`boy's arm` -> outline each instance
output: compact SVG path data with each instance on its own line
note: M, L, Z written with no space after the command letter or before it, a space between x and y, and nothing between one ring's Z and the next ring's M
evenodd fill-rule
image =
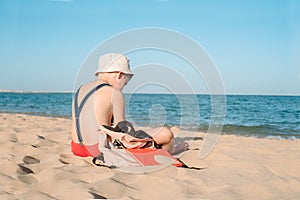
M118 124L118 122L126 120L125 119L125 104L124 97L121 91L116 89L115 89L113 93L112 94L112 105L114 120L114 125Z

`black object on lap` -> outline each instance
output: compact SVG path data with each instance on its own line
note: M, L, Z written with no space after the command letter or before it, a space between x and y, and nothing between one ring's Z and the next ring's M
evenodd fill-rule
M102 125L107 129L115 132L119 132L126 133L133 137L140 139L152 138L151 136L144 131L140 130L136 131L135 130L133 126L130 122L126 121L122 121L118 123L116 127L106 126L108 125Z

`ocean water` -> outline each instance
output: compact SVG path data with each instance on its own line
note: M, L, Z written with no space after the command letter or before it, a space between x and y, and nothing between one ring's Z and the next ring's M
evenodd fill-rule
M212 104L212 99L210 95L182 95L160 94L132 94L134 95L125 94L126 104L126 119L139 125L156 126L160 125L177 126L184 129L206 131L213 117L224 118L223 129L223 134L231 134L282 139L300 139L300 96L267 96L245 95L226 95L226 101L219 102L216 104ZM0 93L0 94L0 112L17 113L22 113L34 115L61 117L71 118L72 93ZM223 112L218 113L218 106L221 112L223 108L227 111L225 116ZM212 112L213 108L217 112Z

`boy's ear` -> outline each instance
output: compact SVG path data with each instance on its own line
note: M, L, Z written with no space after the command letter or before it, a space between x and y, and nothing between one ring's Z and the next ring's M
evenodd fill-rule
M118 72L117 77L119 79L121 79L123 77L123 73L122 72Z

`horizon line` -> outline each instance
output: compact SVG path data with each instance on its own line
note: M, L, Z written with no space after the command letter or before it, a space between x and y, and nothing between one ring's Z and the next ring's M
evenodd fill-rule
M179 95L194 95L192 94L199 95L227 95L225 96L235 95L248 96L246 95L253 96L300 96L300 94L277 94L267 93L263 94L259 93L229 93L219 94L201 93L176 93ZM39 90L12 90L0 89L0 93L26 93L30 94L47 93L74 93L74 92L69 90L61 91L57 91ZM168 93L150 92L148 93L144 92L141 92L137 93L132 93L135 94L158 94L156 95L163 94L171 94L173 93ZM124 92L124 94L132 94L130 93ZM177 94L172 94L175 95Z

